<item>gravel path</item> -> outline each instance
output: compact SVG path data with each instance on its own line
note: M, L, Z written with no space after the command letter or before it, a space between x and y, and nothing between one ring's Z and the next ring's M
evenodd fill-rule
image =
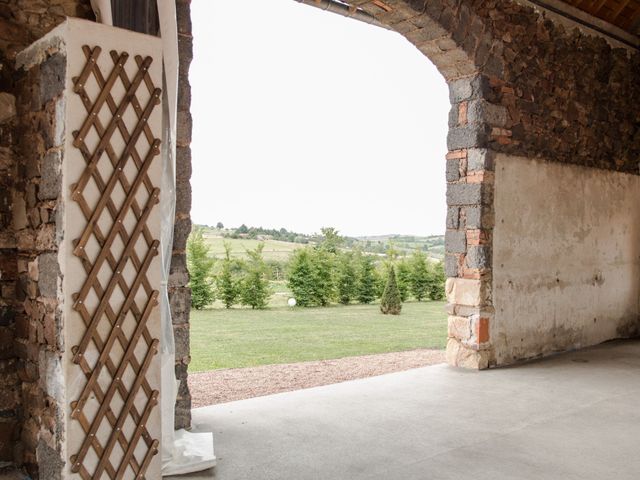
M414 350L410 351L352 357L330 360L264 366L236 369L227 369L189 374L189 384L194 408L271 394L307 388L406 370L445 362L445 354L444 350Z

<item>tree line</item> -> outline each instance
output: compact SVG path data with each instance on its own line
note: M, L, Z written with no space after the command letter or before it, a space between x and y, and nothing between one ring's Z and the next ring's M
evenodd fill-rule
M342 251L326 240L315 247L307 247L296 250L293 254L290 263L287 283L299 306L325 306L335 301L345 305L353 303L369 304L382 297L385 289L393 277L392 283L396 283L401 302L405 302L411 297L418 301L427 300L443 300L445 276L442 262L434 263L430 262L422 251L416 251L409 257L400 258L388 251L386 260L380 262L378 257L359 251Z
M385 258L365 253L360 250L351 251L343 249L344 240L334 228L323 228L320 241L312 246L306 246L295 250L287 265L280 270L265 261L262 254L263 244L247 252L247 260L232 258L230 245L225 242L225 256L217 261L209 255L209 248L204 239L202 229L195 226L187 245L187 252L193 308L200 309L209 305L218 298L227 309L238 304L260 309L265 308L272 293L268 280L284 278L298 305L302 307L323 306L336 302L346 305L354 303L369 304L380 299L383 311L390 298L392 305L388 313L400 313L396 303L400 304L411 298L418 300L443 300L445 276L442 262L432 263L422 251L417 250L410 256L401 258L393 248L387 249Z
M269 283L269 269L263 258L262 252L264 245L260 243L254 250L247 250L248 260L235 259L231 257L231 247L229 243L224 243L225 253L224 258L219 261L210 256L210 247L206 244L201 228L195 227L187 241L187 259L190 276L191 298L192 308L201 309L213 303L217 297L228 309L237 304L259 309L266 308L271 294Z

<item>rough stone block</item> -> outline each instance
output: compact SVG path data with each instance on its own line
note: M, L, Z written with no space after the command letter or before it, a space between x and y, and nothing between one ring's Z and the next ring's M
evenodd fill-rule
M447 230L445 237L445 251L448 253L466 253L466 234L464 230Z
M49 480L62 480L62 473L65 462L63 458L61 458L61 452L58 451L52 448L43 441L39 441L37 447L37 454L40 477L41 478Z
M477 269L487 269L491 267L491 252L489 246L470 246L467 253L466 258L466 263L468 268Z
M186 218L176 219L174 227L174 236L173 245L174 251L183 251L186 247L187 239L191 231L191 221L187 216Z
M57 199L61 190L61 156L59 152L50 152L42 159L41 178L38 193L38 198L41 200L48 200Z
M447 140L447 146L449 150L454 150L467 148L482 147L488 143L489 137L489 126L482 123L480 124L471 124L461 127L451 128L448 133Z
M472 336L472 322L470 318L461 317L457 316L448 316L448 336L463 341L469 340Z
M449 112L448 120L448 124L449 128L453 128L457 126L458 124L459 112L459 108L458 104L453 104Z
M181 146L185 146L191 144L192 132L192 119L191 115L189 111L179 111L177 114L177 123L176 121L177 129L177 145Z
M178 325L174 325L173 330L173 335L175 340L176 350L176 357L185 357L189 355L189 323Z
M470 99L473 94L473 89L470 81L466 78L462 79L456 80L449 82L449 93L450 103L454 105L464 100Z
M62 93L65 85L66 65L66 59L64 55L60 54L55 54L43 62L40 66L41 81L40 82L40 100L43 105Z
M13 219L13 228L16 230L21 230L27 227L28 224L26 204L24 196L21 192L15 191L13 197L13 203L12 207Z
M187 324L188 322L191 305L191 290L187 286L182 288L172 288L169 294L169 298L173 324L178 325Z
M47 253L39 255L38 260L39 277L38 284L41 296L52 298L57 298L57 291L58 279L60 276L60 267L58 263L57 253Z
M460 207L450 207L447 209L446 228L449 229L458 229L460 225Z
M460 176L460 163L458 159L448 159L446 162L446 178L447 182L454 182L459 180Z
M458 257L455 255L451 255L447 254L445 257L445 275L448 277L457 277L459 273L459 268Z
M456 305L477 306L482 306L485 302L482 281L474 279L452 278L448 278L445 287L447 301Z
M482 207L478 206L469 206L464 209L466 221L465 227L471 229L478 229L482 228Z
M447 205L452 206L461 205L480 205L482 202L482 184L449 184L447 187L446 197L447 195Z
M447 363L453 366L469 369L475 369L480 370L489 368L490 352L486 350L477 350L465 347L459 340L450 337L447 343L446 353Z
M504 106L492 104L483 99L476 99L469 102L468 111L468 121L471 123L486 123L494 127L503 127L507 124L508 118L508 114L507 110Z

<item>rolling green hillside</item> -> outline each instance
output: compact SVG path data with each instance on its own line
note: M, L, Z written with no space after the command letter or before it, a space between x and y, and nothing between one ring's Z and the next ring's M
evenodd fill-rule
M237 258L245 258L246 250L255 248L257 244L261 242L265 244L263 253L266 261L286 261L293 251L306 245L318 243L322 238L318 235L308 235L291 232L284 230L267 230L259 228L246 228L247 233L238 233L239 229L220 229L204 226L204 236L211 247L212 253L215 257L220 258L224 255L224 241L230 243L232 248L232 255ZM434 260L442 260L444 256L444 236L422 236L391 234L388 235L355 237L346 237L343 248L347 250L359 249L365 252L381 255L386 253L391 245L400 255L409 255L416 250L421 250ZM294 241L281 239L296 239Z

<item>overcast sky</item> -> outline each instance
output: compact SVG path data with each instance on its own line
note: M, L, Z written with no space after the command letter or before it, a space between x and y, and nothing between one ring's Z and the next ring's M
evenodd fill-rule
M400 35L288 0L193 0L194 59L191 68L193 131L193 220L197 223L273 227L308 233L318 232L321 226L334 226L345 235L404 234L443 234L445 229L445 165L448 93L444 80L430 62Z

